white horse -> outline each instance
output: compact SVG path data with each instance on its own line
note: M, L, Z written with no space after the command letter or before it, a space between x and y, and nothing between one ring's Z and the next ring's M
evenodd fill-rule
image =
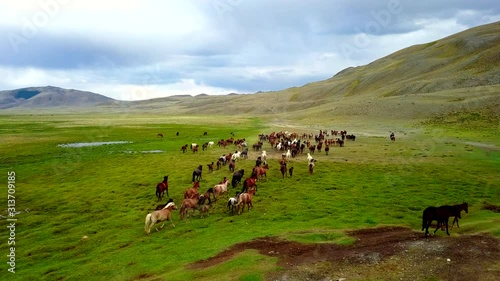
M175 226L171 219L171 211L177 209L177 207L174 202L170 202L161 210L154 211L150 213L146 216L145 223L145 231L148 235L149 234L152 227L152 226L158 222L164 222L162 226L160 227L163 228L165 224L164 220L165 221L169 221L171 222L173 227L176 227ZM156 230L159 231L157 227L156 226Z
M286 159L289 160L290 160L291 156L291 152L289 148L285 154Z
M240 159L241 153L242 152L238 151L236 152L231 156L231 160L232 160L236 161Z
M267 155L265 150L263 150L261 154L261 158L263 162L264 161L267 159Z
M228 209L228 211L230 211L233 216L235 210L236 211L237 211L238 205L239 192L233 197L229 198L227 205Z
M213 147L214 143L215 142L211 141L209 142L208 143L208 147L211 148Z
M311 153L307 153L307 157L308 163L310 163L314 161L314 158L309 154Z

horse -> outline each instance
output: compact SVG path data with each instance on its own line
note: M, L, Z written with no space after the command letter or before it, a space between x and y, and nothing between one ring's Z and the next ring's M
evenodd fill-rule
M217 168L217 170L220 170L222 166L222 163L220 159L218 159L216 164Z
M199 187L199 182L195 182L192 188L187 189L184 193L184 199L193 198L194 198L199 196L199 191L198 193Z
M208 143L208 148L212 148L214 144L214 143L215 142L211 141L209 142Z
M235 160L231 160L231 163L229 165L229 170L230 172L234 172L235 168Z
M184 154L186 151L188 146L186 143L185 145L181 147L181 149L183 152Z
M267 155L266 151L263 150L260 157L261 157L262 160L266 160L267 159Z
M314 162L310 162L308 166L309 168L309 174L311 175L313 174L314 166L315 166Z
M181 206L179 213L179 218L182 219L186 216L188 216L188 211L191 210L192 210L193 215L198 206L198 198L189 198L183 200Z
M227 179L226 178L223 182L223 183L218 184L213 187L214 201L216 200L216 196L218 196L222 194L227 193L227 187L229 184L229 180Z
M329 151L330 149L329 145L326 145L324 150L326 155L328 156L329 155Z
M281 164L280 166L280 170L282 174L282 178L284 178L286 173L287 173L287 169L286 162L285 164Z
M291 151L289 148L285 154L286 159L289 160L290 160L291 156Z
M291 178L293 173L294 167L291 167L290 169L289 167L288 173L289 171L289 175Z
M458 229L459 227L458 219L461 218L461 211L466 211L464 212L468 213L468 203L466 202L464 202L461 204L451 206L454 208L454 219L451 228L452 230L456 221Z
M240 206L242 206L241 214L242 212L243 214L244 210L246 204L249 212L251 206L253 209L252 198L254 194L255 196L256 189L254 188L250 188L248 191L248 193L241 193L238 197L238 203L237 207L238 211L238 214L240 214Z
M394 142L395 140L395 136L393 132L390 134L390 140Z
M162 197L166 190L167 196L169 196L168 191L168 175L166 176L164 176L164 180L161 182L157 184L156 189L156 195L158 199L158 201L161 201Z
M230 198L229 199L227 204L228 210L229 211L231 212L231 215L233 215L235 210L237 209L238 205L238 198L240 193L238 191L235 196Z
M310 162L314 161L314 158L309 154L311 153L307 153L307 158L308 162Z
M157 210L150 213L146 216L145 221L145 231L148 235L149 234L152 227L152 226L158 222L170 221L173 227L176 227L171 219L171 214L172 210L176 210L177 208L175 204L176 203L170 202L161 210ZM163 228L165 223L160 227ZM156 229L158 231L159 231L157 227Z
M162 133L158 133L157 136L158 137L163 138L164 137Z
M209 172L213 172L214 171L213 166L214 168L214 162L210 163L212 164L207 164L207 165Z
M254 173L255 173L257 179L262 179L263 176L265 176L267 182L267 171L269 168L267 164L266 165L259 167L254 167L253 172Z
M237 186L241 181L244 175L244 169L241 169L234 173L232 179L231 184L233 187L233 188Z
M215 188L209 188L204 194L203 196L208 199L210 205L212 201L211 199L211 195L210 195L211 193L214 199L215 202L216 199L214 189Z
M199 165L197 169L193 171L192 176L192 182L196 182L195 181L196 178L196 181L200 181L202 177L202 165Z
M246 192L248 191L250 187L255 187L255 191L257 189L257 185L256 184L257 178L255 174L252 175L252 176L246 179L245 180L243 183L243 187L241 193Z
M422 221L422 232L425 228L425 236L427 237L429 234L428 230L433 220L437 220L437 226L434 232L434 235L439 228L443 222L446 227L446 231L447 235L450 235L448 229L448 220L450 216L454 216L457 221L458 226L458 219L455 217L460 217L460 212L465 209L468 214L468 203L464 202L463 204L457 205L452 206L446 205L438 207L430 207L426 208L423 212Z

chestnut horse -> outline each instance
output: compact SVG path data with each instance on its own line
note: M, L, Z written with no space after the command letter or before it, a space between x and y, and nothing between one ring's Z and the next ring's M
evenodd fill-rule
M245 206L246 204L249 212L251 206L251 208L253 208L252 199L253 195L255 195L256 189L254 188L250 188L248 192L249 193L241 193L238 197L238 205L237 210L238 208L238 214L240 214L240 206L242 206L241 213L245 212L244 211Z
M184 193L184 199L193 198L198 198L199 194L198 189L199 191L199 182L195 182L192 188L187 189Z
M150 213L146 216L145 223L145 231L148 235L149 234L152 227L152 226L158 222L170 221L171 222L173 227L176 227L171 219L171 211L177 209L177 208L175 204L176 203L170 202L161 210L157 210ZM160 227L163 228L165 223ZM156 229L158 231L159 231L157 227Z
M166 176L164 176L164 180L161 182L157 184L156 189L156 195L158 199L158 201L161 201L162 197L166 190L167 196L169 196L168 191L168 175Z
M258 180L263 179L261 178L265 177L267 181L267 170L269 169L268 164L266 164L262 166L258 166L254 167L253 172Z
M257 190L257 186L256 184L257 178L255 174L251 174L253 175L249 178L245 179L245 181L243 183L243 187L241 193L246 192L248 191L250 187L255 187L255 190Z

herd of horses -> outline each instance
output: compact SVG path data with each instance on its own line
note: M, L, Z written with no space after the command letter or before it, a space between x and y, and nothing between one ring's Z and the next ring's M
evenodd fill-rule
M184 219L199 209L201 218L209 210L213 199L215 202L220 195L228 194L228 186L232 184L233 188L242 183L242 190L227 200L227 208L231 215L243 213L246 205L248 211L253 208L252 199L257 190L257 181L267 179L267 171L269 167L266 161L267 156L266 151L262 151L261 155L257 158L255 166L252 170L251 176L243 180L245 172L243 168L235 172L235 163L242 154L237 151L220 157L217 162L217 168L228 163L233 176L231 182L226 177L220 182L207 190L204 194L200 194L199 190L202 177L203 166L199 165L192 173L193 187L186 190L179 212L180 219ZM432 222L436 221L435 234L440 228L449 235L449 218L453 216L452 229L455 224L459 227L458 221L461 217L462 210L468 213L468 203L464 203L455 205L446 205L438 207L429 207L424 210L422 216L422 231L425 231L425 237L429 236L428 229L432 226ZM173 210L178 210L176 205L171 198L164 204L158 205L156 210L147 215L145 221L145 232L149 234L153 226L159 222L163 222L162 229L166 221L170 221L174 228L171 216ZM292 157L290 147L281 140L278 143L288 147L280 162L280 171L284 179L287 174L291 177L295 167L287 168L287 161ZM165 193L169 196L168 189L168 174L156 187L156 198L161 202ZM313 175L316 159L312 158L313 149L307 156L309 174ZM275 139L259 134L259 144L252 147L261 149L263 144L262 140ZM349 135L344 131L340 131L343 137L354 140L355 135ZM232 139L219 141L219 147L223 141L224 145L236 142ZM209 171L213 172L214 161L208 165ZM190 148L195 152L197 151L197 144L192 144ZM390 134L390 141L395 141L394 133ZM187 149L187 144L182 147L183 154ZM240 148L242 142L236 141ZM328 156L328 144L325 149ZM276 150L276 142L272 145ZM303 138L308 138L304 133ZM208 205L204 204L208 199ZM209 145L212 147L213 141Z

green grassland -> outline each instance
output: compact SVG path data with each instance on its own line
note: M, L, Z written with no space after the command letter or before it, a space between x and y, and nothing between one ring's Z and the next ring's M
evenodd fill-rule
M175 228L168 223L158 232L144 233L144 216L156 207L155 186L165 175L169 175L170 195L179 206L184 190L192 186L191 173L199 164L204 166L200 190L204 191L231 174L226 167L209 174L206 164L216 161L219 156L236 150L233 146L183 154L179 148L184 144L208 142L230 137L233 132L236 138L245 138L250 145L257 141L258 134L287 129L290 120L219 116L179 116L127 114L108 114L0 115L0 149L3 192L1 214L7 216L7 171L16 171L16 228L16 274L7 273L8 234L3 223L0 247L2 266L0 279L5 280L159 280L262 280L266 273L279 270L277 259L261 255L253 250L242 252L226 262L203 270L190 269L189 264L215 255L235 244L265 236L277 236L306 243L324 242L348 244L353 241L345 234L346 230L387 225L407 226L417 231L421 230L421 215L424 207L469 202L469 214L463 216L458 229L453 229L452 235L484 233L500 236L499 214L483 209L484 203L500 205L500 179L498 175L500 164L500 135L495 120L465 112L416 123L396 123L351 121L346 125L337 119L333 122L323 119L320 127L305 120L288 127L289 131L317 133L321 129L346 129L358 136L355 142L347 142L344 148L333 147L328 157L323 153L315 153L317 161L314 176L308 174L305 154L290 161L295 170L293 177L282 179L278 166L279 153L264 145L270 156L267 180L259 182L253 210L232 217L227 211L225 198L215 203L211 214L203 219L196 215L181 221L176 211L173 216ZM77 148L59 147L58 144L96 141L128 141L132 143ZM258 153L250 151L248 160L239 161L236 167L249 175ZM396 131L397 142L388 141L388 130ZM144 153L152 150L163 150L163 153ZM229 187L231 195L240 188ZM164 134L164 139L156 137L160 132Z

